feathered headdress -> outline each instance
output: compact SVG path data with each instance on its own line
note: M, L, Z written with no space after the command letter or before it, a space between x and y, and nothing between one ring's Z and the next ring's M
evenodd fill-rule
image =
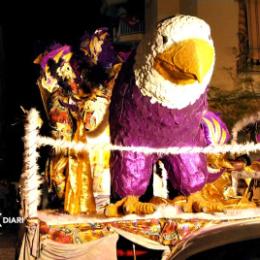
M69 45L53 44L49 49L49 51L45 51L44 53L39 55L34 61L35 64L40 64L41 68L45 71L49 60L54 60L57 64L61 57L64 61L69 61L72 55L71 48Z
M105 69L109 69L110 68L115 64L116 60L116 53L111 42L109 33L108 32L108 28L103 27L96 30L95 31L91 37L87 32L83 37L82 36L80 47L81 49L84 53L87 59L90 63L95 65L99 65Z

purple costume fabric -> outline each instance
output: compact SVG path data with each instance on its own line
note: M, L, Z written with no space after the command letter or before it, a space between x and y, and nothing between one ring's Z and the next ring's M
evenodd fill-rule
M123 66L114 89L110 109L110 120L111 140L113 144L127 146L142 146L158 148L173 146L206 146L207 144L201 124L203 110L207 109L207 97L205 92L194 104L180 110L174 109L169 109L157 103L151 104L149 97L143 96L135 83L135 77L133 71L133 66L134 60L131 56L128 61ZM208 176L206 156L202 154L160 155L159 154L147 155L140 153L114 151L111 156L111 162L112 186L115 192L122 197L129 195L135 195L139 196L144 194L148 186L153 169L153 166L159 158L164 164L168 172L168 177L174 188L180 191L184 194L192 193L201 189L208 180Z

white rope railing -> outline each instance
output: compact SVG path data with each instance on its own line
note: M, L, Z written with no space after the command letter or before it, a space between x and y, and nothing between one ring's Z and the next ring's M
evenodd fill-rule
M208 154L217 154L221 153L223 154L228 152L233 153L242 153L255 152L260 151L260 143L256 144L252 142L250 142L243 144L232 144L216 145L212 145L204 147L190 146L177 147L157 148L153 148L141 146L123 146L110 144L102 145L103 144L95 145L90 145L86 143L81 142L77 142L62 140L56 140L49 137L37 136L37 142L38 146L49 146L57 148L66 149L73 149L76 151L84 151L82 150L88 151L98 149L114 151L129 152L134 152L146 154L162 154L167 155L188 154L186 153L195 154L199 153Z
M39 168L37 162L39 155L37 151L38 144L37 143L37 139L39 135L39 129L41 125L41 120L38 111L35 109L31 109L27 115L27 121L25 125L24 149L24 161L23 172L21 176L21 181L20 179L21 187L20 192L21 196L22 216L25 218L29 217L31 218L37 216L37 207L39 203L40 199L40 195L39 186L41 182L41 178L38 174L38 170Z
M167 155L188 154L186 153L192 154L203 153L203 154L236 153L240 154L243 153L255 152L260 151L260 143L249 142L244 144L236 144L236 143L220 145L212 145L204 147L185 146L183 147L173 147L157 148L137 146L124 146L109 144L92 145L81 142L68 141L59 139L55 139L48 137L40 136L39 131L41 119L37 110L31 109L28 113L25 127L24 148L25 146L24 157L24 166L23 173L21 177L21 195L23 203L23 217L37 217L37 208L40 195L39 186L41 182L38 173L38 166L37 162L38 156L37 148L44 146L49 146L62 149L73 149L76 151L88 151L97 149L126 152L134 152L146 154L158 154ZM233 133L236 139L238 129L239 129L246 124L243 120L242 124L237 125ZM250 123L253 119L249 119Z

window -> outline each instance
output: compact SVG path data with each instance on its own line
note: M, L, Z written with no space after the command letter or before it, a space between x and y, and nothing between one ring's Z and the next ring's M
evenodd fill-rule
M244 71L245 69L251 71L260 71L260 0L239 0L239 30L238 34L239 40L239 54L237 66L239 71Z

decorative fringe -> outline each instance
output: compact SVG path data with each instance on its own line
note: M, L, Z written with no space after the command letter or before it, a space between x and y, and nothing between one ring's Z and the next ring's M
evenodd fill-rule
M20 185L20 192L22 204L22 216L25 218L30 217L28 218L37 217L37 207L39 203L40 199L40 195L39 186L42 182L40 177L38 174L38 168L37 160L39 156L37 149L37 140L39 133L39 129L41 125L41 120L38 111L35 109L31 109L27 115L27 121L25 125L24 149L24 163L23 172L21 176Z

